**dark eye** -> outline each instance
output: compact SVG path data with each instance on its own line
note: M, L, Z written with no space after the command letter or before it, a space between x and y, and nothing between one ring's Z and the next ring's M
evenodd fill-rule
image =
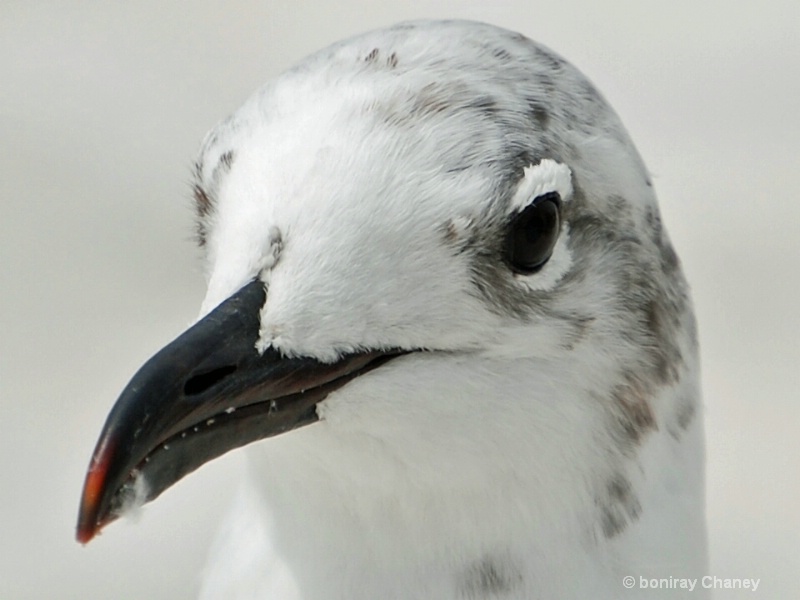
M560 195L556 192L549 192L538 197L523 210L513 216L510 222L506 242L506 258L514 271L523 274L532 274L539 270L549 259L552 253L560 231Z

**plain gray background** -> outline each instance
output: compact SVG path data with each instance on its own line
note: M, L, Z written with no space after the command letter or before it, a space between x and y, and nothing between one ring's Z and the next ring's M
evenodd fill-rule
M138 522L117 522L85 549L74 542L73 530L85 467L109 407L138 366L194 319L205 289L199 255L192 241L189 169L202 135L264 81L308 53L342 37L407 18L447 16L483 20L517 30L552 47L589 75L619 112L652 171L665 218L693 286L701 332L708 441L708 510L712 576L762 578L758 592L718 593L717 598L787 599L800 597L800 491L798 297L800 199L800 3L774 0L757 3L681 0L657 3L613 1L400 2L338 1L59 2L3 0L0 6L0 533L0 599L189 599L195 595L207 545L232 492L243 459L235 453L206 466L145 508Z

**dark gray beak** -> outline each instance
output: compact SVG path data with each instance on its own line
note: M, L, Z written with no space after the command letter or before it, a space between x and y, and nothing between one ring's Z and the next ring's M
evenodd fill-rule
M263 283L256 279L245 286L149 360L136 374L123 391L110 413L98 441L87 472L79 513L76 539L86 544L134 498L136 477L145 477L145 502L154 499L173 484L205 463L235 448L312 423L317 420L316 404L349 381L399 355L401 351L373 351L342 356L336 363L326 364L310 358L285 358L272 348L259 355L255 348L259 333L259 313L266 297Z

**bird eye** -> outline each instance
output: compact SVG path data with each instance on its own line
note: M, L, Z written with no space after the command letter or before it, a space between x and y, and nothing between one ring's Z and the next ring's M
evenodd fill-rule
M532 274L541 269L551 256L560 231L560 195L556 192L549 192L538 197L528 206L513 216L510 222L506 242L505 254L508 262L514 271L523 274Z

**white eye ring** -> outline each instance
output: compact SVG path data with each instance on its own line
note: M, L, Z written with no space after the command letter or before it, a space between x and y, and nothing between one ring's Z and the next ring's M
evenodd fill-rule
M573 191L571 169L566 165L550 159L544 159L539 163L525 168L523 177L520 181L509 208L509 213L522 212L536 198L552 192L558 193L562 203L568 202L571 198Z
M510 214L521 214L538 199L554 193L558 194L562 206L570 200L573 194L572 173L568 166L551 159L543 159L540 163L525 168L523 177L518 186L510 205ZM530 291L544 291L552 289L572 267L572 256L569 247L569 227L563 220L560 224L560 232L555 241L551 254L537 268L530 270L518 270L514 277Z

